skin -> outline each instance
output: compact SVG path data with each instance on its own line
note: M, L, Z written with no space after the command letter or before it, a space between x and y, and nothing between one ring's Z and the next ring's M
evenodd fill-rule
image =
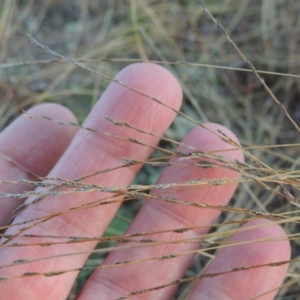
M47 175L75 179L98 170L123 165L123 157L144 160L152 153L150 148L85 131L77 131L73 128L41 120L30 120L22 115L0 135L0 152L14 159L25 168L20 168L2 159L0 169L0 179L33 178L25 169L41 176ZM175 116L174 112L154 102L115 83L111 83L83 124L105 132L110 132L122 137L131 137L150 145L157 145L159 139L127 128L114 126L103 117L109 116L117 120L123 120L137 127L162 135L171 124ZM172 259L146 262L141 264L96 270L90 278L76 299L115 299L134 291L164 284L182 278L193 258L192 254ZM145 203L126 233L163 230L194 226L208 226L201 229L181 233L166 233L148 236L156 240L170 240L180 238L190 238L207 232L209 227L219 215L219 211L163 202L156 199L158 189L151 192L153 198ZM242 299L250 299L262 293L280 286L287 270L287 264L275 268L266 267L219 276L198 281L189 299ZM25 233L67 236L98 236L103 234L120 206L116 203L61 215L36 226ZM161 100L166 104L176 109L180 108L182 96L181 88L175 77L162 67L152 64L145 63L132 65L124 69L117 75L117 79L136 89ZM290 247L287 239L262 243L255 242L233 247L223 248L205 272L211 273L246 265L254 265L290 259ZM51 277L32 277L8 280L0 283L1 299L66 299L78 273L72 273ZM18 214L14 221L16 223L54 213L104 197L105 193L80 193L54 197L49 196ZM32 259L46 256L91 250L97 245L93 242L74 244L67 244L44 247L35 246L14 248L3 248L0 252L0 266L21 258ZM222 186L191 189L174 189L163 190L164 195L190 201L215 205L227 205L236 188L236 183ZM167 183L197 179L238 178L239 174L234 171L220 168L203 169L190 166L174 166L165 168L157 183ZM81 267L88 258L87 254L46 260L0 269L0 276L10 276L27 272L44 272ZM171 244L111 252L103 264L109 264L121 261L139 259L198 249L199 244ZM232 148L213 133L219 129L237 142L235 135L221 125L209 123L205 126L214 132L199 127L188 133L183 142L204 151L208 151ZM247 241L267 238L284 237L285 233L279 226L261 218L242 226L251 230L236 233L230 238L234 241ZM85 181L106 186L122 186L130 184L141 167L136 165L111 171L108 175L98 175ZM30 114L43 115L62 120L75 121L74 116L64 107L52 104L44 104L31 109ZM132 297L132 299L170 299L178 286L173 286ZM13 209L19 205L20 201L1 199L0 219L1 225L6 223ZM227 158L243 161L243 155L239 150L219 152ZM28 188L24 186L2 185L2 191L19 193ZM18 243L27 242L26 238L18 237L11 242ZM259 299L274 299L275 291ZM10 234L15 233L20 227L16 226L6 230ZM34 238L31 242L42 242L42 238ZM185 164L192 164L191 160L185 160Z

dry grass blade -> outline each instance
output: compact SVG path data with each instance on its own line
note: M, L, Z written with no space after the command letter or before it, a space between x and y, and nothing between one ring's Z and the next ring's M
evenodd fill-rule
M10 201L30 197L31 201L21 204L13 211L9 223L0 227L2 240L0 249L36 247L50 248L56 245L99 243L96 249L41 256L30 260L25 257L0 265L0 269L36 262L83 255L91 255L85 266L40 272L33 271L0 277L0 281L39 276L51 277L74 272L80 273L68 300L73 300L92 272L99 269L122 268L131 265L147 266L146 262L168 260L191 255L196 256L184 278L134 291L117 299L126 299L175 285L179 287L173 299L186 300L197 280L239 272L243 277L243 271L290 264L289 271L276 299L297 299L299 292L298 266L300 261L299 223L300 191L299 125L300 119L298 100L300 96L298 53L300 28L297 21L298 3L293 0L285 4L280 1L236 1L226 0L221 3L199 1L104 1L100 4L93 0L58 2L49 0L44 7L38 0L30 1L4 1L0 6L0 42L3 50L0 54L0 129L4 129L21 112L33 122L42 120L78 130L140 146L155 151L147 160L121 157L118 165L111 168L105 168L71 179L55 176L39 176L8 156L0 153L0 159L30 175L31 179L15 179L1 178L0 186L25 187L21 192L0 192L0 197ZM143 97L144 101L152 101L178 114L177 119L164 136L109 116L105 117L109 124L162 140L156 147L128 136L122 137L112 133L80 125L109 82L113 82ZM221 272L205 273L207 267L220 250L244 244L268 242L271 238L240 242L227 241L232 235L247 231L242 225L259 218L268 219L283 227L292 246L292 260L252 265L244 265ZM184 104L179 112L162 101L113 78L120 68L135 62L150 62L163 65L176 75L184 90ZM150 191L154 191L157 202L201 210L219 211L221 216L210 226L188 226L149 231L125 232L143 204L151 199ZM31 234L30 230L55 218L100 207L107 207L114 204L121 204L120 210L104 235L77 235ZM242 147L220 130L213 134L227 144L229 148L205 152L180 141L195 126L212 132L205 124L207 120L230 127L241 141ZM241 174L239 179L224 178L198 179L160 184L155 183L160 170L175 166L207 169L220 168L232 170ZM29 218L21 222L12 222L20 213L50 196L63 201L63 195L93 194L93 200L36 218ZM169 195L168 190L191 191L233 184L242 183L229 205L204 204ZM172 244L185 245L199 243L197 250L171 252L166 255L151 256L108 264L102 264L108 253ZM43 102L58 102L74 110L79 119L80 124L27 113L27 108ZM89 179L132 167L143 166L141 172L132 184L117 186L89 184ZM242 150L246 159L244 163L226 158L226 151ZM211 228L209 232L186 238L186 233L196 233ZM176 238L168 240L158 237L176 233ZM18 232L9 235L5 230L16 227ZM259 295L254 299L263 299L271 290ZM21 237L23 242L14 243L16 237Z
M231 39L223 25L219 23L207 9L203 0L198 0L199 2L202 6L205 14L208 19L214 22L219 29L223 32L226 37L226 38L239 55L249 67L255 75L271 97L274 101L280 108L294 126L300 134L300 128L289 114L285 107L284 106L276 97L272 91L265 82L264 80L259 74L252 62L249 61L242 52L233 40Z
M184 65L196 67L212 68L224 70L230 70L244 72L254 72L248 69L242 68L236 68L228 66L223 66L208 64L203 64L184 61L162 61L143 59L135 59L121 58L117 59L109 58L104 58L102 59L95 59L91 60L85 59L73 59L78 63L101 62L122 62L131 63L146 62L158 64L169 65ZM61 59L48 59L50 60L45 60L25 61L13 63L0 64L0 68L4 69L7 68L14 68L28 65L39 64L62 63L67 63L68 61ZM272 72L261 70L256 70L258 74L264 74L280 76L296 78L300 78L300 75L276 72Z

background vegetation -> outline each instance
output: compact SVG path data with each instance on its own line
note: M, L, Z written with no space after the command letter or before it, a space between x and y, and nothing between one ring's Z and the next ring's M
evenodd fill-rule
M242 182L231 203L231 207L287 216L282 226L289 235L300 231L296 220L289 221L288 216L294 217L298 215L297 208L287 199L278 194L283 185L296 199L299 194L297 180L299 165L299 133L287 118L288 113L296 124L300 124L299 83L300 4L298 0L206 0L207 8L222 24L232 39L257 69L263 71L262 76L279 101L286 108L287 114L273 100L247 65L227 41L225 35L214 24L205 17L201 5L195 0L168 0L164 1L146 0L111 0L107 1L91 0L3 0L0 5L0 130L25 109L42 102L60 103L70 108L82 122L109 82L102 78L48 54L30 43L27 33L56 52L71 57L96 71L112 77L123 67L135 61L146 60L156 61L172 71L181 83L184 93L184 100L182 111L190 117L201 122L215 122L227 126L237 135L245 149L259 161L269 166L275 172L286 175L266 185L252 181ZM122 235L139 208L139 201L122 206L106 235ZM284 286L279 292L278 299L295 299L300 290L298 280L297 264L291 264ZM196 125L182 116L178 116L174 123L165 136L178 141ZM157 178L159 169L146 165L134 183L153 184ZM210 259L199 255L185 276L191 277L197 275ZM218 222L227 221L244 216L235 212L222 213ZM89 274L82 272L69 298L71 299ZM294 260L299 258L299 241L291 236ZM103 256L91 256L88 265L97 265L101 263ZM177 299L183 299L190 285L186 285L179 288ZM215 230L220 232L219 238L226 237L226 231L233 227L219 227ZM169 143L163 142L162 147L171 147Z

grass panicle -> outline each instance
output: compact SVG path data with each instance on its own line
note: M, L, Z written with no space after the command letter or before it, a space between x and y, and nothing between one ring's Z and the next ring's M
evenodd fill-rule
M298 1L225 1L221 3L214 1L105 1L97 6L92 0L57 3L49 0L45 6L36 0L22 1L5 0L0 6L0 40L2 49L0 53L0 130L4 128L22 113L32 121L41 120L75 128L79 130L152 149L155 153L147 160L122 157L120 165L83 175L73 180L59 177L39 177L6 155L0 153L0 158L30 174L31 179L0 180L1 185L24 185L29 188L19 193L0 192L0 197L13 200L31 197L31 201L20 205L14 210L8 224L0 227L2 240L0 248L40 246L45 247L62 244L98 243L97 249L29 259L22 257L4 265L0 265L0 269L45 260L53 260L66 256L91 255L85 266L71 269L61 269L49 272L32 272L0 277L0 282L16 278L41 276L50 277L78 271L79 276L69 296L72 300L93 270L108 268L121 268L127 265L142 264L149 261L166 260L193 254L195 258L185 277L168 283L132 292L119 298L124 299L175 285L179 287L174 299L186 299L197 280L237 272L264 267L274 268L289 263L289 270L276 299L289 299L299 293L298 264L300 260L299 217L300 197L299 147L300 119L298 100L300 96L298 46L299 27L297 21ZM164 136L137 127L123 120L116 120L109 116L104 117L114 126L122 127L162 140L156 147L139 140L84 126L83 119L111 81L177 114L176 120ZM241 227L245 222L264 217L283 227L292 246L292 259L259 265L246 265L216 273L204 273L205 269L221 249L244 244L286 239L286 237L238 242L227 240L232 234L249 230L256 227ZM211 226L189 226L157 231L124 233L143 203L151 199L150 190L155 191L155 200L200 209L218 210L222 215ZM135 62L151 62L162 65L174 73L181 83L184 94L184 102L180 112L165 104L163 100L144 93L114 78L119 68ZM115 203L123 203L104 236L67 236L28 234L29 230L56 217ZM18 214L49 196L63 199L62 195L88 193L95 195L92 201L37 218L17 223L12 223ZM200 179L156 185L157 175L162 169L174 166L186 167L191 166L204 169L221 168L232 170L241 174L239 179L226 178ZM190 190L238 183L239 187L229 205L210 205L168 196L167 189ZM131 249L143 249L159 245L199 243L197 250L176 252L164 255L102 265L105 256L112 251ZM231 147L216 151L204 152L181 141L188 131L198 126L213 133ZM133 184L122 186L105 186L88 183L88 179L132 166L144 166ZM44 102L58 102L72 109L79 119L80 124L27 113L29 107ZM237 134L241 146L221 131L213 132L204 124L208 121L224 124ZM233 150L243 151L245 163L225 158L222 154ZM173 232L175 238L167 241L156 237ZM16 234L4 233L11 226L18 229ZM212 229L206 234L197 234L200 230L207 227ZM17 236L23 239L22 243L13 242ZM271 291L254 298L259 299ZM194 237L188 236L193 231Z

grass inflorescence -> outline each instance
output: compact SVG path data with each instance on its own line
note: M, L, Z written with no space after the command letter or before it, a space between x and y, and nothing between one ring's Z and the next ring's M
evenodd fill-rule
M0 277L0 281L32 276L56 276L72 272L81 272L68 298L72 300L92 271L105 268L121 268L127 265L142 264L148 261L166 260L192 254L196 256L185 277L162 285L135 291L118 299L122 299L179 284L176 299L186 299L197 279L258 268L290 264L283 286L279 288L278 299L289 299L299 292L298 266L299 256L299 153L299 92L297 54L299 27L295 26L299 9L297 1L221 1L155 1L95 1L91 0L68 2L47 1L47 6L36 0L24 1L5 0L0 6L0 38L2 50L0 54L0 95L0 129L4 128L21 113L34 120L38 119L112 138L152 149L155 153L147 160L122 158L123 163L116 167L105 169L72 180L58 177L41 177L31 173L33 180L23 179L15 180L1 179L0 184L28 185L28 189L20 193L0 193L1 197L16 199L32 198L32 202L22 204L13 211L11 221L26 208L39 202L49 195L57 197L68 194L91 193L105 193L103 197L96 197L92 201L52 214L18 223L9 223L0 227L3 239L0 248L40 246L49 247L53 245L98 242L95 250L41 257L31 260L21 257L0 267L4 268L59 257L92 254L84 267L46 272L29 272ZM176 120L164 137L107 115L106 120L115 126L126 128L161 139L160 145L152 146L138 140L80 125L109 82L113 82L177 113ZM251 229L238 227L248 221L263 217L269 219L283 227L292 245L292 260L260 265L246 265L217 273L203 273L220 249L247 243L228 241L231 234ZM220 211L221 215L208 233L191 238L184 235L204 228L193 226L157 231L124 233L142 204L151 198L150 190L155 190L156 200L173 204ZM119 69L133 62L152 62L163 65L174 73L181 83L184 94L184 104L179 112L162 101L113 78ZM117 203L123 203L104 236L64 236L27 234L27 230L57 217L95 207L111 205ZM217 152L204 152L180 141L192 128L199 126L212 132L206 125L207 121L223 124L235 132L241 142L241 146L220 130L213 133L231 147L224 151L237 150L244 152L245 162L231 160ZM155 184L160 170L176 165L189 168L191 160L194 167L206 169L222 167L240 173L240 178L195 179L190 181ZM239 187L229 205L212 205L175 198L163 192L171 188L188 190L238 183ZM113 264L101 265L108 253L120 250L150 247L167 244L184 244L202 243L196 250L178 252L128 261L118 261ZM143 167L133 184L122 186L105 186L86 183L87 179L137 165ZM81 123L57 120L46 116L31 115L25 111L32 106L44 102L61 103L74 111ZM164 233L175 233L177 238L168 241L154 238ZM16 234L8 234L4 231L13 226L19 228ZM25 243L12 243L16 236L23 236ZM0 158L18 166L10 157L2 154ZM257 239L248 243L269 241ZM179 146L189 153L175 149ZM42 238L44 243L35 242Z

